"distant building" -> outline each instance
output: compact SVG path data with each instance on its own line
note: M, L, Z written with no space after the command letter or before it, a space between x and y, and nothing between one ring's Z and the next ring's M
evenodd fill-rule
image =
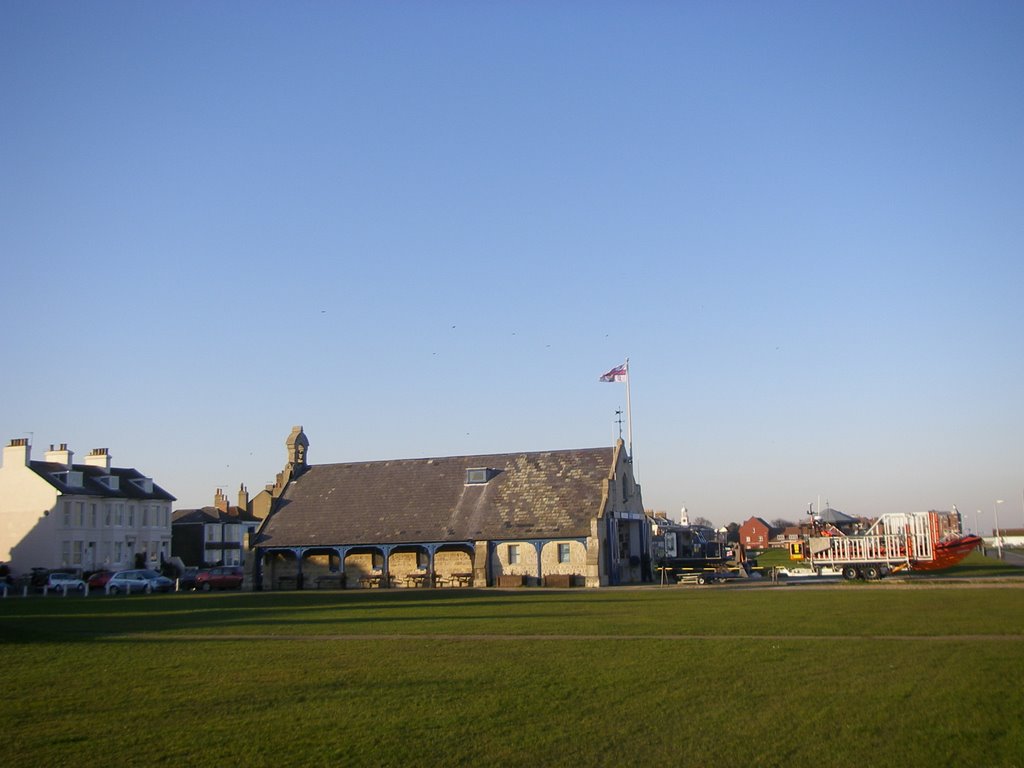
M788 526L782 530L775 529L776 532L769 545L774 548L786 548L792 543L800 540L810 535L813 530L809 522L804 524Z
M216 489L214 505L195 509L176 509L172 516L172 554L181 559L185 565L199 567L218 565L245 565L250 539L263 520L252 512L253 504L244 485L239 488L238 505L231 505L221 489Z
M606 448L314 465L308 464L308 440L299 426L287 438L288 461L273 488L273 509L255 537L255 585L268 589L318 583L327 578L349 587L375 583L385 586L415 585L418 576L426 573L435 584L490 586L558 584L602 585L639 582L650 577L649 538L641 497L623 441Z
M3 463L0 467L0 561L8 561L14 574L23 574L35 567L51 569L62 568L84 572L101 568L158 567L171 551L171 504L176 498L136 469L113 467L106 448L93 449L82 464L73 463L73 452L64 444L49 447L43 461L31 460L31 446L27 438L13 439L3 450Z
M768 548L773 538L779 532L761 518L755 516L742 523L739 530L739 543L749 550L762 550Z
M850 533L869 526L861 519L847 514L832 508L826 503L825 509L815 516L818 522L827 526L831 526L844 533Z
M1007 548L1005 547L1019 548L1024 547L1024 528L999 528L998 537L994 528L990 535L983 537L984 546L993 548L1000 547Z

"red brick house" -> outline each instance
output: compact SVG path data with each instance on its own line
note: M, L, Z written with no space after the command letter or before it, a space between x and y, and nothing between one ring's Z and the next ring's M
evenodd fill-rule
M761 518L755 516L742 523L739 530L739 541L746 550L763 550L768 548L772 539L779 532Z

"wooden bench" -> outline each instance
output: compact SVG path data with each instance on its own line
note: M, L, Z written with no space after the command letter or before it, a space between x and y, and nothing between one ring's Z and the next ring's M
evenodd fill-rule
M544 586L555 588L570 588L578 585L581 578L574 574L549 574L544 577Z
M524 586L525 580L524 575L506 574L498 575L496 587L503 588L520 587Z
M345 579L343 575L323 575L316 578L315 582L317 589L330 588L341 589L345 588Z

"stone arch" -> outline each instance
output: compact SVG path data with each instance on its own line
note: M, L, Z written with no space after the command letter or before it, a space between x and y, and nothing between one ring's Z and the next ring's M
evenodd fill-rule
M434 554L434 567L435 578L440 584L467 585L472 583L474 564L475 548L472 544L464 542L438 544Z
M345 576L345 587L358 587L360 579L375 573L384 573L387 569L387 551L385 547L378 545L361 545L347 547L342 563L342 570Z

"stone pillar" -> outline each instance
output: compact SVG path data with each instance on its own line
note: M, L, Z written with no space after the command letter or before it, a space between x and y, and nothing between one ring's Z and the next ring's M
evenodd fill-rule
M482 587L489 586L489 561L490 549L489 542L485 541L477 541L474 543L473 562L473 581L472 586L477 587Z

